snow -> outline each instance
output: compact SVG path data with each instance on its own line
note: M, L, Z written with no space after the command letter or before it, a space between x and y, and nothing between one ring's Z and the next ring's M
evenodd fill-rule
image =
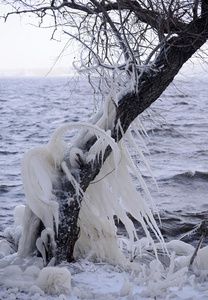
M206 275L202 273L203 279L201 283L197 282L199 274L195 274L189 270L187 266L181 268L177 270L175 264L177 255L174 252L171 256L171 262L168 268L160 261L156 259L152 259L150 254L138 261L133 262L130 269L121 267L121 266L109 264L108 262L98 262L80 258L76 263L61 265L57 267L41 267L41 258L33 257L22 260L24 261L17 260L17 255L15 254L6 257L2 260L7 260L8 266L4 268L3 273L1 268L0 284L1 286L0 295L1 299L29 299L62 299L66 300L85 299L119 299L123 300L132 299L153 299L157 296L157 299L206 299L207 282L206 282L207 270ZM177 243L175 240L175 246L178 247Z
M100 248L96 247L96 239L94 242L94 247L88 236L84 237L89 240L89 249L87 249L84 258L82 257L84 252L78 255L78 249L76 249L77 259L76 263L63 263L58 266L49 265L44 267L45 263L43 258L32 255L25 258L20 257L11 247L6 238L0 244L2 254L0 260L0 298L3 299L37 299L61 299L65 300L86 299L107 299L111 300L116 299L152 299L156 297L160 299L206 299L208 268L207 262L208 250L208 246L200 249L191 268L190 265L190 260L195 250L194 247L178 240L174 240L165 244L165 247L170 254L164 252L160 243L155 244L158 254L158 259L156 258L154 250L150 243L149 239L145 237L134 242L135 251L133 259L128 259L131 247L127 238L120 236L119 241L120 248L122 252L116 247L116 235L115 228L110 220L107 224L102 224L107 221L102 215L95 222L100 221L96 226L98 235L102 233L102 228L105 228L105 234L108 234L107 240L102 237L100 239ZM41 237L43 244L48 234L52 235L52 230L48 228L43 231ZM22 206L15 209L15 216L19 219L25 207ZM86 220L92 220L90 214L91 210L89 207L89 213L85 208L86 216ZM76 247L84 250L80 243L84 240L81 238L78 242ZM96 237L95 232L92 232L91 238ZM129 230L133 230L133 224L131 224ZM109 256L106 260L106 254L109 250ZM96 250L101 252L95 255ZM123 267L120 261L123 259ZM113 256L111 254L117 249ZM81 216L80 220L85 220ZM83 245L87 246L86 241ZM93 225L92 221L89 227Z

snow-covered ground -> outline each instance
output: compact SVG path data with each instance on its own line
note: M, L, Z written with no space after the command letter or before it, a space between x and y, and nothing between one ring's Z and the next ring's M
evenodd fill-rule
M118 263L96 259L93 252L88 253L88 256L84 258L79 257L75 263L63 263L58 266L53 266L53 260L45 268L43 259L34 255L26 258L19 257L8 240L10 236L15 233L11 228L4 233L7 238L0 241L0 299L30 299L34 300L49 299L60 299L64 300L69 299L73 300L78 299L105 299L109 300L118 299L185 299L207 299L208 287L207 281L208 275L208 246L199 250L193 264L189 264L195 251L194 247L177 239L165 244L167 251L161 250L161 245L156 243L158 255L157 259L147 238L142 238L136 245L135 256L130 263L130 255L124 245L123 248L125 258ZM119 243L123 245L127 244L127 240L123 237L119 237ZM142 248L142 251L138 250L138 246Z

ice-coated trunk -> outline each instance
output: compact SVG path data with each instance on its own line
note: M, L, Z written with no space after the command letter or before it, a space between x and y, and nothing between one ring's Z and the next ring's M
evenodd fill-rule
M79 235L79 228L77 224L79 214L80 206L78 199L76 199L75 191L73 187L70 183L66 176L62 171L59 175L60 181L60 185L56 189L55 194L57 198L59 205L59 226L58 235L56 235L56 254L55 252L56 263L60 263L62 261L66 261L70 262L73 261L73 251L74 247ZM52 257L48 257L48 261L55 255L51 253Z
M77 224L79 215L80 207L79 201L75 199L71 199L69 203L60 203L60 215L59 234L56 241L57 246L56 257L56 263L60 263L62 261L72 262L74 260L73 253L75 244L79 236L79 234L80 230L78 225Z
M132 121L155 101L156 101L166 88L173 80L185 62L205 43L208 36L207 13L203 17L191 22L185 31L177 36L171 38L167 40L157 57L154 63L154 69L150 69L139 75L138 89L136 93L132 92L123 93L122 97L119 100L116 110L115 124L111 131L111 135L117 142L123 137L117 126L118 119L125 133ZM69 262L73 260L73 252L75 244L79 236L79 230L78 221L82 198L77 199L73 188L65 177L60 176L60 182L61 182L57 196L59 204L59 212L60 216L59 220L59 233L56 237L57 248L56 257L56 262L67 261ZM94 163L83 163L78 169L80 186L84 192L99 172L102 166L102 160L97 159ZM88 150L96 140L91 140L86 143L86 150ZM104 158L107 158L111 152L110 146L105 151Z

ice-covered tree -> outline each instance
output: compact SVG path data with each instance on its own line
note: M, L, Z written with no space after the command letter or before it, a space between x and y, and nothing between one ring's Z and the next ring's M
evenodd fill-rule
M110 257L111 246L115 250L117 244L114 220L115 214L124 223L132 243L137 238L133 225L124 212L122 207L140 221L146 231L146 222L161 239L159 231L150 211L130 182L131 176L127 174L129 169L136 174L141 186L148 195L148 191L139 173L134 167L122 141L125 139L134 144L129 127L139 136L137 117L157 99L172 81L183 65L200 49L206 55L204 45L208 37L208 0L102 0L36 1L1 1L10 7L10 12L4 19L11 18L13 14L34 14L42 27L50 24L54 29L52 37L61 32L69 38L68 47L75 42L80 52L80 60L73 63L76 70L89 76L89 83L98 87L105 101L102 109L86 124L69 124L57 130L52 137L48 145L30 150L23 159L22 175L27 199L25 222L19 248L20 255L28 255L36 246L47 260L55 256L57 263L63 260L72 261L75 247L82 252L85 247L99 252L100 256ZM79 130L72 143L68 146L62 139L66 131L74 129ZM132 199L125 200L131 189ZM105 239L111 242L105 244Z

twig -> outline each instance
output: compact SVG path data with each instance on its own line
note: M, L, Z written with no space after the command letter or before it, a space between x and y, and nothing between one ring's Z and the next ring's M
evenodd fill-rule
M196 258L197 254L198 251L201 245L203 240L207 233L206 221L204 219L202 222L201 228L202 227L204 231L203 232L198 244L192 257L191 256L190 265L191 267L193 263L195 258Z

